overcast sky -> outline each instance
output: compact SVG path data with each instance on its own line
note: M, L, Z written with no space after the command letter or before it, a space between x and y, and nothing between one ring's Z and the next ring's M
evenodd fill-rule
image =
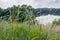
M0 7L3 8L11 7L12 5L16 5L21 4L19 5L24 4L25 4L33 6L35 8L60 8L60 0L0 0Z

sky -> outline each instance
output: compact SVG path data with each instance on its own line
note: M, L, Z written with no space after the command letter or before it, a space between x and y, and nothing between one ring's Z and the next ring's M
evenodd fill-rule
M12 7L10 6L21 4L19 5L25 4L30 5L35 8L60 8L60 0L0 0L0 7L3 8Z

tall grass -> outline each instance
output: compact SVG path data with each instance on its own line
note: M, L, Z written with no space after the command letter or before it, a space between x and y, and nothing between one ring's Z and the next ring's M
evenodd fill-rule
M35 25L30 25L30 32L29 32L28 26L26 22L23 23L9 23L9 24L7 24L8 26L7 28L6 26L2 27L3 25L0 25L0 40L60 40L60 34L56 33L56 32L47 32L47 31L45 31L42 29L42 26L40 25L39 26L35 26ZM47 38L47 37L49 37ZM6 28L5 27L6 27ZM29 39L30 38L30 39Z

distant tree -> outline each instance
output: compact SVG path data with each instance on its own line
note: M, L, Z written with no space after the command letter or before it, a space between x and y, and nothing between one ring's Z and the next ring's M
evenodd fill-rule
M57 26L55 25L60 25L60 20L56 21L57 20L53 21L53 24L51 25L55 26L53 25Z

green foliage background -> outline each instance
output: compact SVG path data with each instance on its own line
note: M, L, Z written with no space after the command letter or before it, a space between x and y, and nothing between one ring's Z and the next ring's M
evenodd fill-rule
M59 14L60 13L60 11L57 11L55 12L55 10L60 10L60 9L55 9L55 8L52 9L52 8L48 9L47 8L41 8L40 9L38 8L36 9L29 5L28 7L27 5L21 5L21 6L18 5L18 6L13 5L13 7L10 8L7 8L7 9L2 9L2 8L0 8L0 19L2 19L0 20L1 21L1 20L4 20L4 21L2 21L2 23L0 23L0 40L60 40L60 33L58 33L53 31L51 33L50 31L46 31L42 29L42 25L37 25L36 27L34 23L34 19L36 16L39 16L44 14L45 15L50 13L50 14L55 14L56 13ZM55 21L53 22L53 27L56 24L56 25L60 25L60 20L57 22L57 21ZM4 22L5 21L9 24L7 24ZM43 13L39 15L39 13ZM30 25L30 29L29 29L29 25ZM47 12L46 10L48 10ZM28 21L30 22L28 23ZM38 12L40 12L38 13ZM52 10L52 11L51 10ZM57 13L58 12L58 13ZM51 29L50 30L51 30Z

